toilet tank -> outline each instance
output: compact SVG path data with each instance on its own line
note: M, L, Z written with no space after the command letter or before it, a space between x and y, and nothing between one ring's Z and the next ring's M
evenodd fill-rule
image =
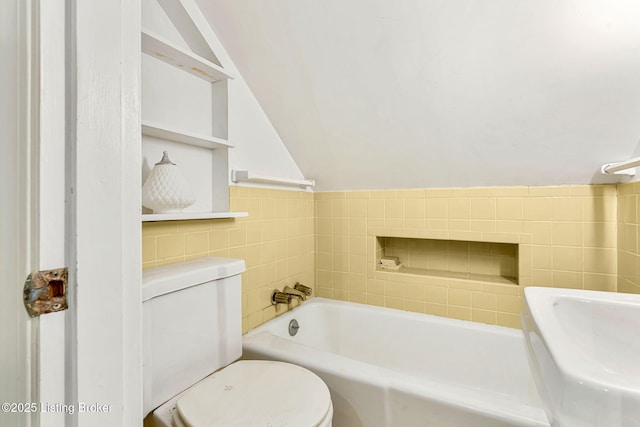
M241 303L241 274L246 268L243 260L215 257L206 257L143 270L142 286L143 304L143 351L144 415L218 369L231 363L240 357L242 352Z

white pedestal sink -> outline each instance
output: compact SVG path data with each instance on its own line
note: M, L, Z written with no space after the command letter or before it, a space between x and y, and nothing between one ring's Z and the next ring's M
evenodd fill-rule
M527 287L525 291L525 305L522 315L522 323L530 366L552 427L579 427L584 426L625 427L640 426L640 295L553 288Z

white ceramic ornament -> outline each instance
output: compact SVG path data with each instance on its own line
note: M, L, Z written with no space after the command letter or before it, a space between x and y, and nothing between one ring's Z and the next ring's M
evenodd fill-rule
M170 161L167 151L164 150L162 160L156 163L145 182L142 188L142 205L147 208L152 209L154 213L173 213L180 212L185 208L195 203L196 199L191 191L187 182L182 175L176 165Z

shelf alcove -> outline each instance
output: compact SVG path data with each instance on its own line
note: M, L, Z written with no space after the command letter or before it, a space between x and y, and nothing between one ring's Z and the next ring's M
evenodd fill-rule
M403 266L400 270L383 270L390 273L410 274L451 278L458 278L486 282L515 285L519 285L518 262L518 244L451 240L377 236L376 264L378 270L382 270L379 261L382 256L393 256L398 257Z

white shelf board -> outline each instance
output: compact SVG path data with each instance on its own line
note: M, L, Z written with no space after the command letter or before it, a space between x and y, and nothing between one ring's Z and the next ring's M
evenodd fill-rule
M234 78L229 74L223 68L204 58L179 46L172 42L148 30L143 29L141 34L142 38L142 51L147 54L151 55L162 61L181 69L195 76L210 82Z
M232 182L240 182L244 181L249 182L255 182L271 184L300 186L301 188L312 187L316 184L314 180L300 179L295 179L258 175L245 170L232 170Z
M240 217L248 217L248 212L218 212L214 213L210 212L197 213L181 213L159 214L143 214L141 217L142 222L162 221L185 220L210 219L237 218Z
M235 147L226 140L210 136L174 129L161 125L145 121L142 121L142 134L145 135L176 142L185 144L209 149L224 148L231 148Z

